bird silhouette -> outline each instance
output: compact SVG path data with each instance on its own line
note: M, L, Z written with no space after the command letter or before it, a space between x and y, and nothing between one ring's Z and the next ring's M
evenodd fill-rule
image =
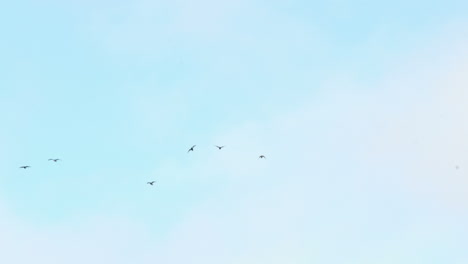
M61 159L50 159L47 161L52 161L56 162L60 160Z
M226 146L219 146L215 145L215 147L216 147L220 150Z
M263 155L261 155L259 156L260 160L261 158L265 159L267 158Z
M193 145L188 151L187 153L191 151L194 151L194 147L197 145Z
M147 184L153 185L155 182L156 181L150 181L152 182L147 182Z
M18 168L25 169L30 168L30 166L22 166Z

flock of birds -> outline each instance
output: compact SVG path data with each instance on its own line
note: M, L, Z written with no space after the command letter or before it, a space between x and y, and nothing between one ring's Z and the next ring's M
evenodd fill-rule
M27 169L31 167L32 166L22 166L18 168L22 169ZM51 161L56 162L61 160L59 159L50 159L47 161Z
M193 152L196 145L194 145L186 152L188 153L192 151ZM21 169L27 169L32 167L27 165L25 166L18 167ZM61 160L57 158L51 159L53 158L47 160L55 162L59 161ZM226 146L220 146L216 145L214 146L220 150ZM156 181L151 181L149 182L146 183L153 186ZM267 158L263 155L261 155L260 154L259 159L265 159Z

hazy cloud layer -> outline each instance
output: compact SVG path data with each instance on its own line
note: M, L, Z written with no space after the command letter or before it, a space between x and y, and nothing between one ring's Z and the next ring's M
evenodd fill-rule
M158 222L151 222L142 215L134 216L128 214L133 206L156 212L164 204L164 200L151 205L115 205L91 216L78 216L59 225L40 225L15 214L6 201L0 203L0 246L3 250L0 259L1 263L205 263L439 263L466 263L468 257L462 246L467 244L468 230L466 230L467 210L468 141L466 137L468 130L468 76L467 40L450 35L435 36L433 41L419 52L398 58L398 63L381 78L364 86L357 82L330 78L324 82L317 93L301 100L300 104L286 112L255 121L238 122L236 126L224 129L211 139L213 143L228 145L221 151L208 151L212 143L203 144L185 160L166 158L153 172L159 180L158 199L176 199L184 182L190 195L179 199L179 203L189 203L193 199L194 205L163 233L157 231ZM189 22L179 22L188 30L204 29L193 34L214 34L221 31L211 20L230 18L223 13L203 18L199 27ZM214 4L214 11L235 10L241 3ZM181 14L186 18L195 10L184 1ZM141 112L151 111L151 104L142 102ZM266 154L267 160L257 160L260 154ZM96 181L103 185L109 177ZM143 202L149 196L137 196ZM155 122L149 115L147 122ZM184 104L183 96L177 103Z
M388 3L349 1L322 3L299 1L147 1L49 1L9 2L0 12L0 25L6 41L0 43L1 61L0 96L0 263L16 264L35 263L299 263L370 263L468 263L467 242L468 132L468 64L466 6L463 1L396 2ZM51 157L63 158L63 163L46 163ZM186 148L197 143L196 151L186 154ZM31 170L18 170L20 165L32 165ZM152 187L145 184L150 179L158 182ZM213 144L227 145L218 151ZM263 153L268 159L257 159Z

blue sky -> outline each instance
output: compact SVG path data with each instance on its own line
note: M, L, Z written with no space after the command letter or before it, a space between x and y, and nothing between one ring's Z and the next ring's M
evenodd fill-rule
M0 233L1 263L9 263L203 263L468 263L468 255L463 246L468 243L467 168L468 67L466 1L339 1L187 1L12 1L0 7L0 69L3 74L0 80ZM54 164L46 160L57 157L64 161ZM18 170L21 165L32 165L31 170ZM192 154L185 151L194 144L198 145ZM152 179L158 182L153 188L145 183ZM267 155L267 160L257 160L259 154ZM219 152L214 145L227 145Z

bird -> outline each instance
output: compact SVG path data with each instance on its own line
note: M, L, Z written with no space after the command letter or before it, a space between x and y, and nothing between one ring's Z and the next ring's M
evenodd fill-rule
M147 182L147 184L153 185L155 182L156 181L150 181L152 182Z
M194 147L197 145L193 145L188 151L187 153L191 151L194 151Z
M18 168L25 169L30 168L30 166L22 166Z
M259 156L260 160L261 158L265 159L267 158L263 155L261 155Z
M216 147L220 150L226 146L219 146L215 145L215 147Z
M50 159L47 161L52 161L56 162L60 160L61 159Z

